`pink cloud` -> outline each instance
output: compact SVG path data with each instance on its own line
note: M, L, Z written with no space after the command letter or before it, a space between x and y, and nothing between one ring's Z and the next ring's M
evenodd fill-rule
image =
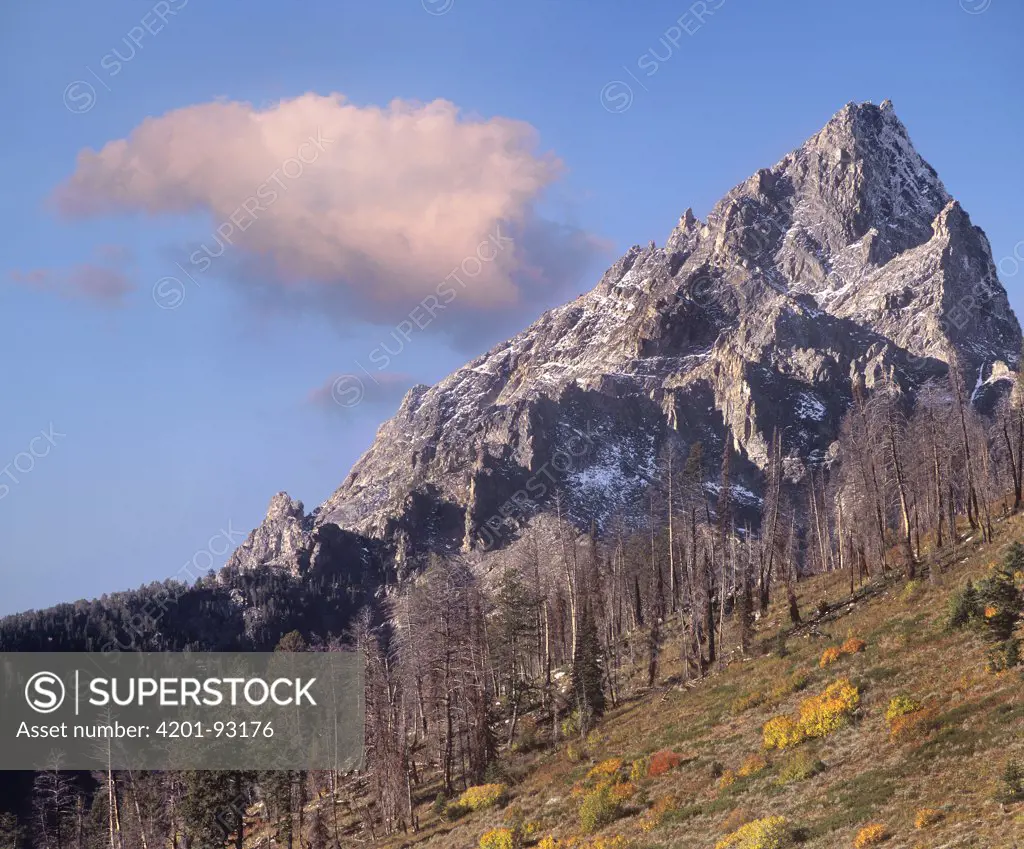
M117 304L135 288L122 269L87 262L65 269L34 269L24 272L16 270L10 273L10 279L14 282L41 291L52 293L67 298L80 298L107 304Z
M395 100L385 108L353 105L340 95L305 95L262 108L239 102L219 101L182 108L142 122L125 138L108 142L100 151L81 151L73 174L55 193L58 208L69 217L86 217L139 211L154 215L206 212L213 224L209 236L190 254L191 272L203 272L227 250L256 277L290 292L325 299L345 315L377 321L400 319L414 303L430 296L453 299L445 306L453 312L497 313L529 305L533 296L566 285L565 256L589 257L596 245L585 233L539 218L534 205L562 173L560 161L539 151L537 135L529 124L504 118L470 118L443 99L426 104Z
M364 403L373 404L396 405L415 382L412 377L405 373L381 371L371 374L343 374L331 377L323 384L310 391L307 399L309 403L327 410L349 409Z

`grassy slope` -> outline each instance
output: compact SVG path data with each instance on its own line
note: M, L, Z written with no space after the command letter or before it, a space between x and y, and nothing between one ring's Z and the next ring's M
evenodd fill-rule
M632 847L708 847L747 819L781 814L802 830L802 847L852 846L858 829L870 822L883 822L892 834L887 847L1010 847L1024 844L1024 804L1004 805L994 799L1003 767L1011 755L1024 760L1024 682L1019 671L997 675L985 671L985 645L972 634L944 630L948 596L968 577L984 574L1009 540L1024 539L1024 516L1001 522L995 544L960 546L955 561L909 591L901 578L878 579L851 603L847 575L821 576L800 584L800 604L806 620L824 597L833 605L829 613L808 623L787 640L785 657L760 652L689 688L669 683L612 709L587 742L585 760L571 762L564 744L554 753L505 756L507 769L523 778L512 787L512 805L539 828L538 835L561 838L577 834L579 797L571 791L597 761L617 756L629 761L668 747L684 756L682 766L658 778L642 780L623 817L599 833L606 838L623 835ZM819 775L780 786L777 778L785 753L766 753L768 768L721 790L714 776L722 767L735 770L752 754L763 753L761 727L773 714L794 712L802 699L842 676L860 687L861 705L854 722L824 739L800 744L826 765ZM475 847L484 831L501 824L509 809L477 812L451 825L437 820L425 800L419 811L421 834L398 836L379 845L453 849ZM889 700L898 693L907 693L934 709L937 727L920 741L892 743L884 715ZM807 673L807 688L740 711L733 703L754 692L769 693L794 672ZM818 663L823 650L853 635L866 640L867 649L822 669ZM784 603L777 603L757 631L767 650L777 648L774 636L787 625ZM657 827L644 832L644 811L666 796L668 813ZM926 829L914 828L915 811L922 808L942 809L945 818ZM679 672L669 662L678 653L677 635L671 634L665 650L667 680Z

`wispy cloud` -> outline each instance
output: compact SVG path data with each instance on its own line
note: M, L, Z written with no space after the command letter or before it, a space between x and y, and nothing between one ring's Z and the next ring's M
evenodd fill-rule
M131 257L125 248L118 246L102 246L96 250L96 262L86 262L67 268L38 268L25 271L17 270L10 272L9 277L12 282L37 290L58 295L65 298L79 298L106 305L117 305L135 288L126 270Z
M242 102L221 101L186 107L143 122L126 137L80 153L74 173L56 192L57 207L68 217L86 217L137 211L157 215L203 211L222 224L188 256L193 267L229 249L249 272L253 288L270 283L290 297L306 297L333 308L335 314L383 322L394 321L455 273L464 283L449 315L502 315L531 305L537 295L549 298L602 247L585 232L540 217L535 205L563 172L559 160L540 151L533 127L511 119L466 117L450 102L416 103L396 100L385 108L353 105L340 95L308 94L261 109ZM497 230L508 236L512 244L472 274L457 274Z
M369 375L342 374L331 377L323 384L310 392L308 398L309 403L324 410L334 411L351 409L362 404L374 404L396 406L416 380L405 373L382 371Z

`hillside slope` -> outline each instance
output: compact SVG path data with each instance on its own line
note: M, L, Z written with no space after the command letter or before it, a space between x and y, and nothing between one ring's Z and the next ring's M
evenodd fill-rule
M585 740L563 741L554 753L503 752L501 765L509 787L509 803L447 822L429 806L437 787L428 784L418 792L421 832L378 842L373 846L472 849L488 831L521 824L527 846L655 849L659 847L711 847L746 822L764 817L785 816L795 838L788 845L816 848L853 846L857 834L870 823L885 826L888 847L1017 847L1024 844L1024 800L1008 801L1001 776L1014 758L1024 763L1024 678L1019 671L987 672L987 645L972 632L947 628L949 600L968 578L982 579L1005 554L1011 540L1024 541L1024 516L1001 520L995 543L984 545L970 539L932 565L933 573L911 583L890 573L850 592L848 573L819 576L800 583L798 598L806 623L793 629L784 609L776 609L756 626L760 647L744 660L735 649L725 670L684 686L670 663L655 689L628 699L611 711ZM764 726L773 716L798 714L803 702L843 678L858 690L859 705L848 722L821 739L808 739L784 751L765 749ZM582 835L580 812L584 799L612 776L623 802L617 819L592 834ZM893 736L885 715L892 700L903 695L919 706L898 738ZM862 652L856 643L831 664L820 666L824 651L852 639L865 641ZM671 768L654 777L650 755L666 749L678 756L678 766L665 753L658 757ZM671 635L665 655L672 655L676 637ZM629 777L636 761L646 765ZM768 842L740 846L777 847Z

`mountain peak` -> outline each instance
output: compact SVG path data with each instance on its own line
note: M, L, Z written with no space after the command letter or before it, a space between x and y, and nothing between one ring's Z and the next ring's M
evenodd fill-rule
M718 201L703 223L687 208L662 248L635 246L610 267L592 291L543 315L531 327L468 364L432 388L415 388L341 485L311 517L313 535L330 525L387 542L402 559L433 552L499 548L556 503L563 517L603 528L614 522L642 521L646 494L666 450L681 458L699 441L709 457L732 445L733 480L755 513L773 433L780 433L794 477L823 465L851 399L851 377L872 386L878 375L890 375L910 397L924 378L942 376L951 358L976 371L1019 362L1020 329L995 274L987 241L913 146L891 103L847 103L821 130L772 167L760 169ZM247 544L248 563L279 562L284 551L298 548L307 524L292 516L266 523ZM968 296L984 288L984 303Z
M948 234L952 231L968 229L973 226L967 213L962 207L958 200L952 199L945 205L936 218L933 224L933 230L936 235Z
M854 101L849 102L836 112L826 124L849 127L854 133L870 135L879 131L886 126L897 128L906 134L905 128L896 114L892 100L886 99L880 104L875 104L871 101L858 102Z

